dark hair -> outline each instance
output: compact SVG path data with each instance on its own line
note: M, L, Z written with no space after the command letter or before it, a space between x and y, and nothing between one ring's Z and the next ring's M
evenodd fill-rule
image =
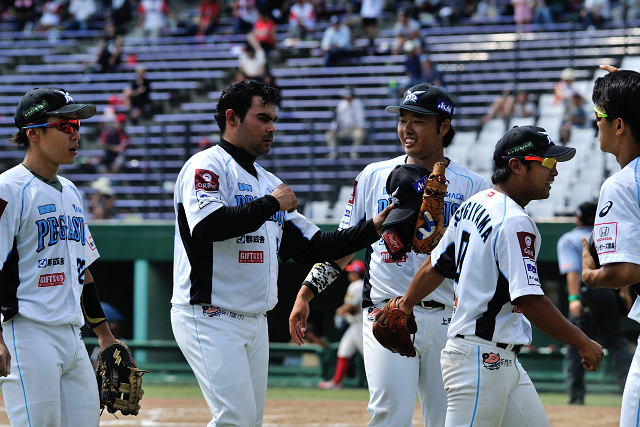
M30 141L27 135L27 130L20 129L11 136L8 140L9 143L13 145L24 146L26 151L29 147ZM44 115L29 123L34 125L47 123L49 115ZM47 129L47 127L42 127L43 134Z
M450 127L448 131L445 135L443 139L443 144L444 148L448 147L451 143L454 137L455 133L455 131L452 125L450 125ZM446 119L450 119L450 117L447 117L441 114L436 115L436 121L437 127L439 130L441 125Z
M491 178L493 184L503 183L507 181L512 174L512 170L508 163L504 163L506 164L502 165L495 170ZM527 170L529 170L531 161L523 160L525 159L520 159L520 162L527 167Z
M279 99L278 89L264 84L255 80L245 80L230 85L221 94L217 107L217 111L214 117L220 129L221 135L224 135L226 128L226 111L231 109L240 120L242 122L252 104L252 101L255 96L261 97L261 105L264 106L271 104L276 105Z
M595 81L592 97L594 104L604 109L606 113L623 119L630 130L632 136L636 143L640 144L640 73L628 70L620 70L622 71L611 72Z

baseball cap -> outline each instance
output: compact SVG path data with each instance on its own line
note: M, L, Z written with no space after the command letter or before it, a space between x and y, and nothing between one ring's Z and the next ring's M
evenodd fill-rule
M395 167L390 174L386 183L386 192L390 195L389 202L395 205L385 220L382 226L387 226L397 224L416 217L421 205L424 188L430 172L424 166L415 164L403 164Z
M497 143L494 150L493 158L496 168L508 163L509 158L522 158L527 155L550 158L555 158L560 162L568 161L575 156L575 149L570 147L555 145L544 128L533 126L515 126L504 134Z
M422 114L433 115L442 114L450 118L453 118L454 107L453 103L447 93L442 89L434 85L422 83L414 86L405 91L403 100L400 106L390 106L386 107L385 111L392 114L399 113L400 109L404 109Z
M576 216L578 216L585 225L594 225L595 219L597 208L597 204L592 202L583 202L578 208L576 212Z
M353 260L344 270L348 272L355 272L361 275L363 275L365 271L365 265L363 261L359 260Z
M571 68L566 68L562 70L561 75L561 80L571 80L571 81L575 80L575 73L573 69Z
M14 118L15 125L20 129L35 120L45 115L63 115L76 114L78 119L86 119L92 117L96 112L96 106L92 104L76 104L70 94L63 89L58 87L45 87L43 88L35 88L25 94L17 106Z

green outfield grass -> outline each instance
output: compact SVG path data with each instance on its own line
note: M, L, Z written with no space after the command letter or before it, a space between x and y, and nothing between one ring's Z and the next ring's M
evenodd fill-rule
M368 400L369 394L367 389L349 388L338 390L324 390L308 388L268 388L267 395L267 399L304 400ZM145 393L145 397L162 398L180 398L193 399L204 398L198 386L169 386L154 384L144 386ZM586 399L586 406L620 407L622 395L606 394L587 394ZM541 393L540 396L544 405L565 405L567 401L567 396L563 393Z

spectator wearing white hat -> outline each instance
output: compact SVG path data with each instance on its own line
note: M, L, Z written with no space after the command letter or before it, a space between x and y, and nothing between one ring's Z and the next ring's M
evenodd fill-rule
M95 220L108 219L115 217L115 198L116 200L115 192L108 177L102 176L91 183L91 187L96 191L90 197L90 208L91 218Z

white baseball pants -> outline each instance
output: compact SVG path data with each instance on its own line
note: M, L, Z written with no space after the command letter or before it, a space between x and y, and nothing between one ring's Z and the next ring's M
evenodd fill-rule
M638 343L627 378L624 389L621 408L621 412L620 427L636 427L640 426L640 337Z

